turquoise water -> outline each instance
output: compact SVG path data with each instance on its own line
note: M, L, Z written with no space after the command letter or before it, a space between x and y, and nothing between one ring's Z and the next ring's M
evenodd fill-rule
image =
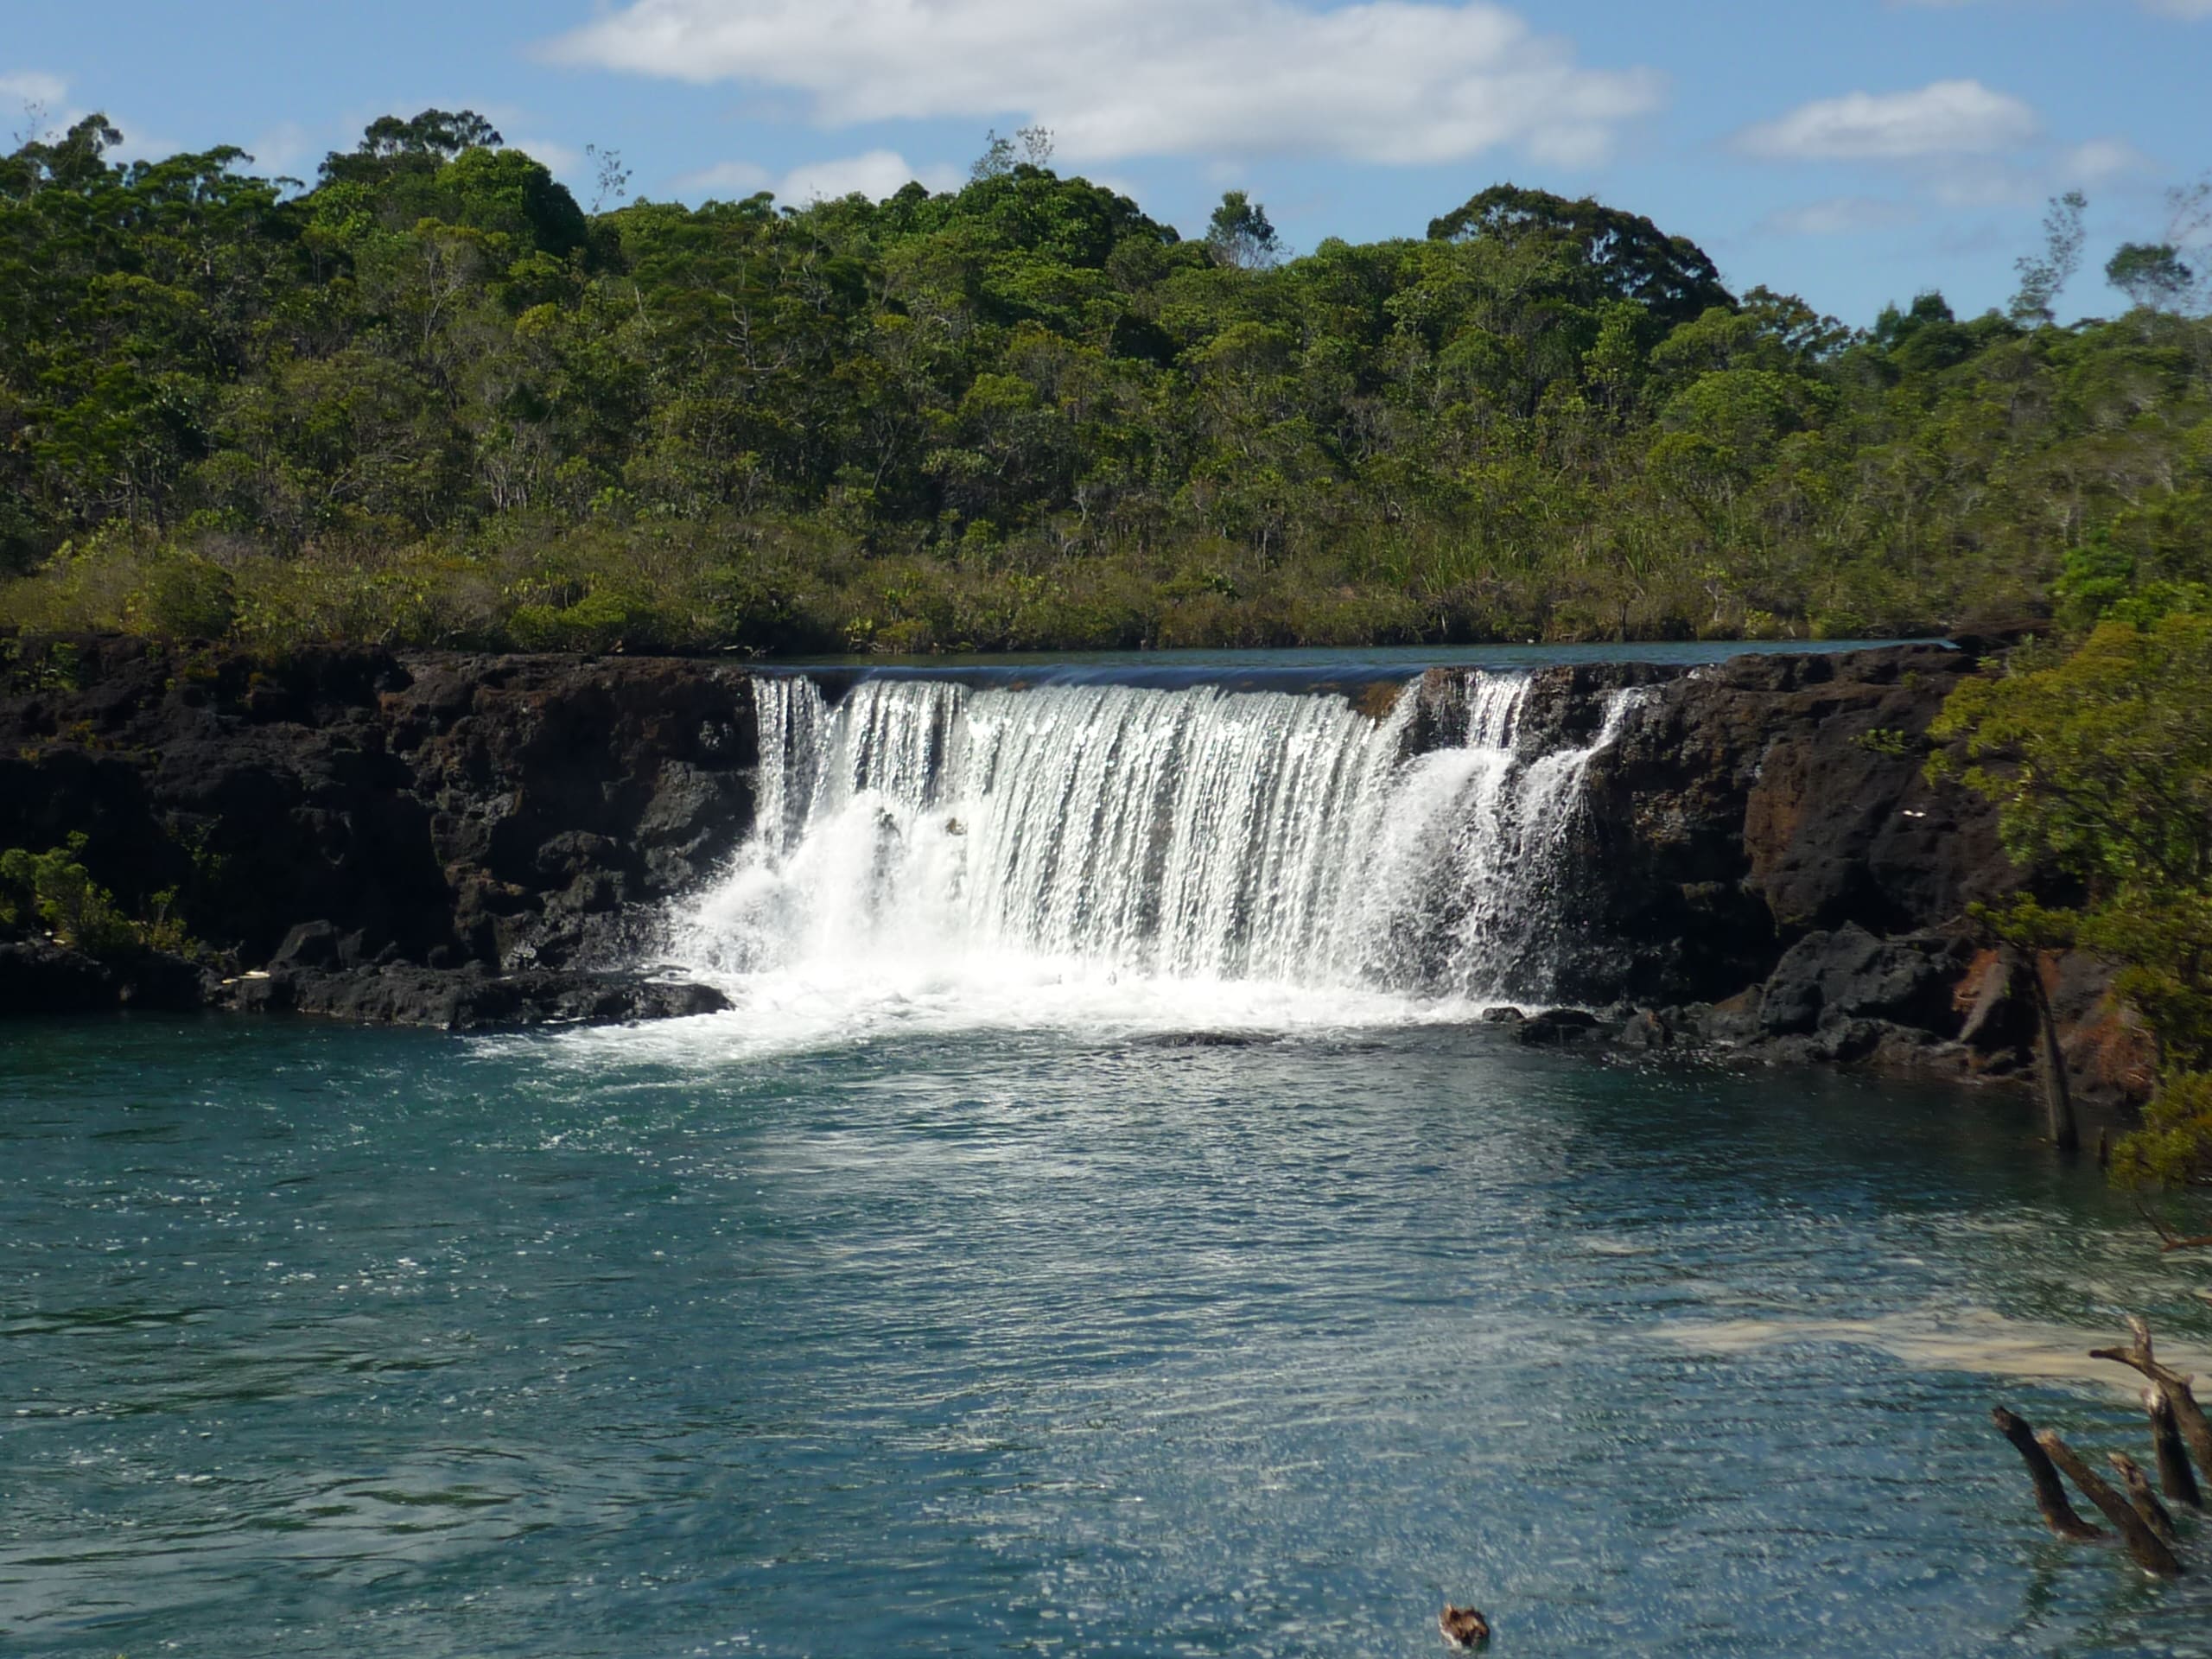
M236 1021L16 1025L0 1031L0 1653L473 1656L1430 1654L1446 1596L1488 1609L1500 1655L2212 1654L2212 1572L2171 1587L2040 1534L2017 1462L1985 1420L1999 1399L2100 1449L2142 1443L2128 1400L2079 1354L2134 1306L2200 1351L2212 1345L2197 1268L2159 1260L2123 1205L2034 1149L2025 1103L1807 1075L1610 1066L1518 1049L1494 1028L1418 1026L1226 1043L1126 1028L886 1031L844 1046L780 1049L739 1014L646 1030L489 1039Z

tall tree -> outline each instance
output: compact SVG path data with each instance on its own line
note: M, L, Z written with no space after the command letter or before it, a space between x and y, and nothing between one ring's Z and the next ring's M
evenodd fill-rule
M1484 190L1452 212L1432 220L1427 232L1432 241L1486 241L1533 250L1560 258L1586 276L1604 296L1635 302L1668 326L1693 321L1712 307L1732 308L1734 302L1708 255L1687 238L1666 235L1649 219L1611 208L1588 197L1572 200L1547 192L1504 184Z
M1224 194L1210 218L1205 243L1218 262L1242 270L1263 269L1279 263L1284 252L1281 238L1262 205L1253 201L1243 190L1229 190Z
M2043 224L2044 241L2041 249L2015 261L2020 284L2008 308L2013 320L2031 325L2055 322L2056 299L2078 270L2086 239L2084 219L2088 203L2085 194L2077 188L2051 199Z

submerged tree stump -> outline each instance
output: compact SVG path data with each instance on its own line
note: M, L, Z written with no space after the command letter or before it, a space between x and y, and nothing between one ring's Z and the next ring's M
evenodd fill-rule
M2045 1431L2035 1437L2037 1443L2069 1481L2104 1514L2121 1536L2132 1556L2147 1572L2163 1577L2180 1577L2185 1569L2172 1548L2152 1529L2124 1497L2090 1469L2086 1461L2054 1431Z
M2182 1540L2172 1516L2152 1491L2141 1468L2125 1453L2109 1452L2107 1458L2120 1475L2130 1504L2148 1528L2171 1548L2177 1551Z
M2038 1510L2047 1527L2057 1536L2071 1541L2088 1541L2106 1536L2103 1529L2085 1520L2072 1507L2053 1461L2038 1442L2030 1424L2002 1406L1992 1409L1992 1419L2000 1433L2017 1448L2027 1466L2034 1487Z
M2193 1509L2202 1509L2203 1499L2179 1433L2171 1402L2161 1388L2154 1384L2145 1389L2143 1397L2152 1430L2155 1463L2158 1471L2160 1489L2167 1499Z

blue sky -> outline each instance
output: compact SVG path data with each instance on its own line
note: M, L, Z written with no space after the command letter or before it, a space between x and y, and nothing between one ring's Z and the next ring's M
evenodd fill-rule
M2088 267L2061 302L2069 315L2119 308L2097 272L2116 242L2164 235L2165 189L2212 170L2212 131L2201 118L2212 54L2212 0L382 0L378 5L111 2L99 7L15 7L0 51L0 132L23 130L26 100L55 118L105 109L140 151L239 143L268 169L303 176L378 113L475 107L591 200L587 144L620 152L639 194L692 200L773 188L785 198L959 181L991 128L1051 127L1061 170L1108 181L1185 231L1199 228L1225 187L1251 190L1293 245L1422 233L1428 219L1500 179L1602 198L1700 241L1738 289L1764 282L1862 325L1885 302L1937 286L1964 312L2004 302L2052 193L2077 186L2090 196Z

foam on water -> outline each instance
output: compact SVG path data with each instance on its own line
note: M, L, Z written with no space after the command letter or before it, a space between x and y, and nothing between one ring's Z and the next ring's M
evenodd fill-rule
M776 1045L851 1041L877 1029L1022 1027L1305 1028L1460 1018L1483 1002L1536 1003L1552 998L1567 844L1589 760L1617 735L1634 694L1618 694L1589 745L1529 757L1516 742L1531 684L1527 675L1472 672L1443 694L1465 699L1465 741L1440 749L1414 741L1421 700L1410 683L1379 720L1330 695L1086 683L979 689L938 680L867 680L832 705L810 677L765 677L756 682L760 747L755 832L721 881L677 923L677 955L733 989L749 1040Z

